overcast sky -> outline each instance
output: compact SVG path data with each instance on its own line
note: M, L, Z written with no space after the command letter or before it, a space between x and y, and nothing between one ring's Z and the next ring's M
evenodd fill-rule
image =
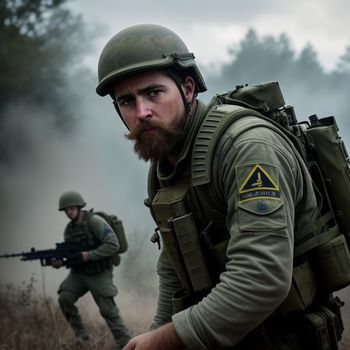
M131 0L127 1L111 0L73 0L69 6L75 13L81 13L87 23L105 26L97 29L99 38L96 42L94 53L86 58L86 62L95 70L99 55L104 45L115 33L128 26L141 23L155 23L167 26L181 36L191 51L195 53L198 63L204 65L214 65L227 60L227 47L233 43L238 43L249 28L253 28L261 35L272 35L277 36L284 32L290 37L292 46L297 52L309 43L313 45L323 66L327 69L332 69L350 41L348 18L350 4L349 0L296 0L292 1L270 0L253 0L249 1L225 0L186 0L167 1L163 0Z

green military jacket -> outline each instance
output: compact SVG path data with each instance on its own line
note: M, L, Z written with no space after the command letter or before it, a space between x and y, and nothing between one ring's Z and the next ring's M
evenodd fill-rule
M175 314L172 305L172 296L182 285L163 246L157 266L159 278L159 292L158 305L152 328L155 328L167 322L172 321L178 335L189 349L231 348L240 342L245 336L268 318L285 299L290 289L293 267L294 233L319 215L311 179L304 163L288 138L263 125L257 117L246 117L229 126L221 138L217 141L211 168L212 177L211 182L198 189L203 199L206 195L203 206L208 215L216 220L214 227L218 235L226 235L229 240L226 252L226 265L216 284L203 300ZM191 124L187 130L183 148L175 166L171 166L166 161L156 164L157 177L163 187L171 186L184 181L190 181L191 160L193 143L206 112L206 106L199 101ZM260 126L251 128L242 133L238 131L248 123L254 125L259 123ZM149 178L151 185L155 179Z
M64 239L66 242L73 241L77 241L86 242L86 247L82 246L82 250L85 248L88 252L91 261L93 262L112 257L119 251L119 243L116 235L108 223L102 218L97 215L92 215L91 213L84 211L83 223L77 224L69 222L64 231Z

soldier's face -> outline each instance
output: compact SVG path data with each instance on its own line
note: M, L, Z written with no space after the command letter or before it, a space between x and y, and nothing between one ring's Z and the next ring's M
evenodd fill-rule
M134 148L139 157L145 160L154 159L164 159L177 152L181 144L183 125L187 116L185 112L184 104L179 89L173 80L162 71L149 71L119 80L115 85L113 90L119 110L124 121L130 131L126 136L127 138L135 141ZM186 83L184 83L184 91L186 98L188 93L186 87Z
M79 216L80 210L79 208L74 206L75 207L68 207L64 209L65 213L70 220L75 221L77 220Z

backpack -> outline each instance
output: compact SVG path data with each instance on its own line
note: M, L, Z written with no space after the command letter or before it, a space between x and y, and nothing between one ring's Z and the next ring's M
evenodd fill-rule
M293 143L306 164L314 184L315 192L320 192L322 200L320 218L303 229L313 234L307 241L294 243L294 263L292 283L288 296L278 309L277 314L287 316L304 314L303 320L309 329L306 333L312 344L314 340L317 348L338 349L337 342L341 339L344 328L340 309L344 304L338 297L334 297L332 293L347 287L350 283L350 203L350 168L349 157L345 145L341 139L335 117L331 116L319 119L315 114L310 116L308 121L298 122L293 107L285 104L278 82L269 82L254 86L244 85L220 95L214 96L209 104L210 111L207 115L196 138L192 155L192 179L194 186L210 182L211 157L214 153L214 147L210 142L210 130L221 133L235 120L258 113L260 118L267 119L285 133ZM319 288L322 291L314 305L314 299ZM217 118L218 122L217 127L213 127L213 121ZM247 108L247 111L239 111L238 106ZM232 112L227 112L227 105L232 108ZM304 263L297 262L307 256ZM220 116L220 106L225 113ZM209 140L205 147L205 139ZM207 119L209 124L204 125ZM317 308L317 303L322 306Z
M211 167L215 146L212 141L224 133L228 126L238 120L247 116L255 116L267 120L285 134L290 139L305 162L313 181L315 192L321 195L321 214L319 218L302 229L311 234L310 238L302 242L295 242L294 251L294 259L306 254L311 254L317 269L317 275L321 276L321 283L324 290L330 293L343 289L350 284L350 223L347 219L350 215L350 168L348 156L345 146L338 133L338 128L334 116L319 119L316 115L309 116L310 122L304 121L298 123L293 107L285 104L278 82L270 82L252 86L247 85L239 86L234 90L214 96L209 104L208 112L195 139L192 153L191 168L191 181L194 189L211 181ZM302 287L298 285L300 295Z
M338 133L339 130L334 116L318 119L317 115L311 115L308 121L298 122L293 107L285 104L278 82L270 82L252 86L246 85L237 86L236 89L213 97L209 104L209 107L226 104L244 107L256 112L266 119L279 127L290 139L306 163L316 188L323 196L322 213L329 211L339 229L340 233L344 235L348 248L350 248L350 203L350 168L349 157L345 145ZM192 164L196 164L196 145L192 157ZM192 177L196 182L200 175L192 172ZM249 111L235 117L236 120L250 113ZM204 166L208 167L210 155L209 155ZM225 123L232 124L232 120Z
M117 216L113 214L109 214L103 211L93 211L93 209L92 208L89 212L93 214L93 215L97 215L103 218L111 227L115 233L119 242L120 248L118 252L118 254L120 254L126 252L128 248L128 244L122 222Z

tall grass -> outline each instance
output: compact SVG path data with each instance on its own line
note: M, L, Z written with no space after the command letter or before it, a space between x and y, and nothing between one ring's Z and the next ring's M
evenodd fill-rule
M7 350L77 350L81 349L92 350L98 349L101 350L113 349L114 341L102 319L95 320L84 308L80 308L91 340L83 343L77 340L74 335L63 316L58 306L57 302L48 297L39 295L35 289L35 281L33 276L28 283L23 283L19 286L10 285L0 286L0 350Z
M36 279L32 276L28 282L17 285L0 285L0 350L7 350L108 350L114 348L114 341L92 298L88 294L78 301L78 306L90 337L89 342L82 343L77 340L62 314L56 300L36 292ZM147 331L150 322L155 309L155 296L149 291L141 295L139 288L131 288L122 291L116 298L117 303L126 324L132 336ZM339 350L350 350L350 313L348 289L345 289L341 296L346 302L343 312L345 328L343 338L339 344Z

